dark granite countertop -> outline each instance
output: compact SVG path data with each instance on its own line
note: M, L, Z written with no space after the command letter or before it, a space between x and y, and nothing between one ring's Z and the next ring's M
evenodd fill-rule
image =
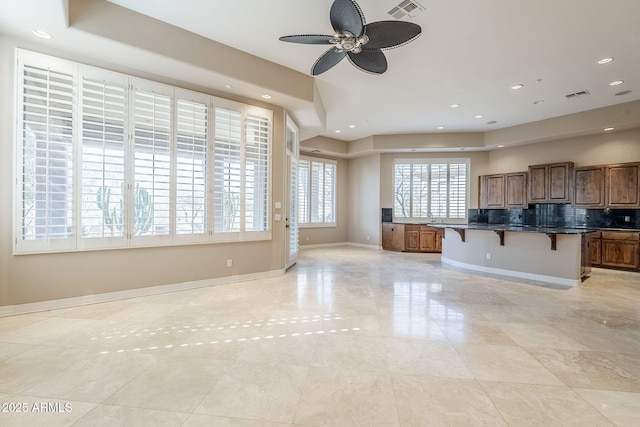
M504 231L509 232L525 232L534 233L557 234L583 234L598 231L625 231L636 232L640 231L636 229L610 228L594 228L572 227L559 227L537 226L531 226L527 225L519 226L500 224L479 224L475 223L469 224L459 224L433 223L430 226L437 228L449 228L471 230Z

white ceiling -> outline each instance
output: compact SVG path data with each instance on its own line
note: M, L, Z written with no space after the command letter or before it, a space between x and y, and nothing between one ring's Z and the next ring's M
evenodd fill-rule
M362 73L345 60L315 79L326 115L326 128L315 132L338 139L352 140L372 135L408 133L455 132L482 132L627 102L640 99L640 1L636 0L481 0L417 0L427 10L409 20L422 26L422 36L407 45L385 52L389 65L388 72L379 76ZM277 37L292 34L332 34L328 13L333 0L108 0L116 4L306 74L327 46L282 43ZM66 0L1 0L0 32L24 38L33 26L67 32L59 37L71 49L108 61L108 53L81 49L82 41L91 42L93 36L66 29ZM386 13L401 0L358 0L367 22L394 19ZM567 100L566 94L587 90L590 95ZM599 65L598 60L605 57L615 57L611 64ZM510 89L517 82L525 85L520 91ZM614 80L624 80L620 86L609 86ZM171 77L189 81L189 75ZM632 92L622 96L614 95L623 90ZM127 66L137 68L134 59ZM449 108L452 103L460 104L459 108Z

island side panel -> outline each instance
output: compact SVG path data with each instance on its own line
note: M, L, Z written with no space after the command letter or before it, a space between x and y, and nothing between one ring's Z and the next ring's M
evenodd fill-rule
M494 231L466 229L465 242L461 242L461 236L454 230L447 227L442 244L442 262L472 269L494 273L546 281L551 283L573 285L580 283L581 271L581 234L558 234L556 240L556 250L551 250L551 240L545 233L516 232L505 232L504 246L500 246L500 238Z

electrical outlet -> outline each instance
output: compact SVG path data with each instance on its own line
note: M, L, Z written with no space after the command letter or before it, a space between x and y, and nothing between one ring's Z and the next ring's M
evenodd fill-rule
M228 259L227 262L227 267L232 267L233 263L232 259Z
M625 222L630 222L630 216L625 216L624 219Z
M491 254L492 253L488 252L486 254L486 259L489 260L491 259Z

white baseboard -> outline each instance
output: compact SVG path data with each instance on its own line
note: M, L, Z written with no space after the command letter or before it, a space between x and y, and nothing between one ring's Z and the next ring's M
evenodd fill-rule
M337 242L335 243L314 244L306 245L300 245L299 248L300 250L305 249L326 248L331 247L346 246L350 244L347 242Z
M441 262L452 266L466 269L476 271L530 280L566 286L570 286L575 287L581 283L581 279L570 279L552 276L543 275L503 269L469 264L453 260L441 256Z
M347 245L350 246L358 247L362 248L378 250L382 250L382 246L365 244L350 242L348 242Z
M53 300L13 305L0 307L0 317L60 309L92 304L128 299L199 288L247 281L281 276L285 273L284 269L270 271L218 278L147 287L128 290Z

